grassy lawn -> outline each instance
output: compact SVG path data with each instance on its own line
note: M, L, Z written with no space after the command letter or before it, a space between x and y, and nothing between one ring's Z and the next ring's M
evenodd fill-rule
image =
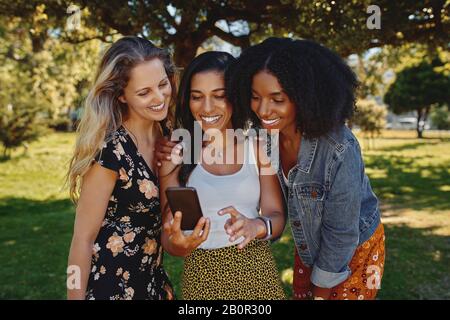
M450 299L450 135L439 133L425 133L426 139L416 139L414 132L397 132L385 131L382 136L371 143L361 138L367 170L376 194L380 196L383 210L383 221L386 225L387 256L385 273L379 299ZM0 284L0 299L65 299L65 270L74 216L74 210L63 187L64 176L74 141L74 134L55 133L31 144L27 153L20 149L13 153L12 159L0 161L0 270L2 277ZM287 294L291 295L293 247L290 231L286 230L285 234L273 248ZM178 293L183 260L165 255L165 265Z

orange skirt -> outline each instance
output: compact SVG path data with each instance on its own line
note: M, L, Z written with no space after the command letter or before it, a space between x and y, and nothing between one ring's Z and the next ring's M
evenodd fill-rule
M380 223L373 235L356 249L355 253L349 265L351 272L350 277L332 289L329 300L370 300L375 299L377 293L380 288L381 280L383 275L385 258L385 237L383 225ZM312 269L303 264L296 250L294 267L293 286L294 299L302 300L311 298L313 285L310 280Z

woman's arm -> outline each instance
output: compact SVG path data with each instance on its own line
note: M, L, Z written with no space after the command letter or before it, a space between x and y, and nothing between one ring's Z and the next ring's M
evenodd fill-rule
M272 223L272 238L278 238L282 233L285 226L285 219L282 193L276 173L272 168L268 158L261 144L254 143L254 151L258 162L260 185L260 207L262 215L271 219ZM267 234L266 225L261 219L256 218L250 219L236 210L234 207L230 206L219 211L219 215L230 214L230 219L227 220L224 227L232 242L241 237L245 238L238 246L239 250L243 248L252 240L256 238L259 239L265 238Z
M276 238L280 237L284 230L286 222L284 211L283 196L280 184L276 172L273 168L269 158L266 153L263 147L264 143L256 140L255 146L256 150L258 164L260 175L260 192L261 196L260 201L261 215L268 217L272 220L272 238Z
M117 179L117 173L112 170L104 168L98 164L96 162L84 176L80 196L76 210L74 229L68 261L68 266L76 269L80 271L80 287L73 289L68 287L67 294L67 299L85 299L87 284L90 272L93 246L104 218L108 203Z
M351 260L358 245L359 239L359 219L361 207L362 187L362 160L358 148L354 146L349 146L340 156L340 160L335 166L331 181L331 186L324 203L322 218L321 237L320 242L321 246L311 274L311 281L315 286L314 295L325 297L329 296L330 289L338 285L347 279L351 273L349 266Z
M209 233L210 223L209 219L201 218L197 223L192 234L187 236L184 235L180 227L182 216L182 212L176 212L174 216L170 210L165 192L170 187L179 187L178 175L180 168L180 166L173 168L173 163L168 159L164 160L161 160L159 168L160 176L160 199L161 205L163 226L164 226L161 238L162 245L165 251L174 256L179 256L184 257L188 255L196 248L207 239ZM167 173L162 176L161 172ZM163 153L160 149L158 152Z

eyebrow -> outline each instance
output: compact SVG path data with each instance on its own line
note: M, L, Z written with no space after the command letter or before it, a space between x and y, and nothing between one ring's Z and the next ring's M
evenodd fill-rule
M146 89L150 89L151 91L151 88L149 87L144 87L142 88L141 88L135 91L135 93L137 93L141 91ZM160 80L158 84L159 84L164 81L169 79L168 78L166 75L166 77L161 80Z
M224 88L219 88L212 90L212 92L222 91L226 89ZM202 91L194 89L193 90L192 88L191 93L203 93Z
M268 95L272 96L278 96L283 94L284 92L285 91L281 91L277 92L273 92ZM255 93L259 95L253 88L252 91L254 93Z

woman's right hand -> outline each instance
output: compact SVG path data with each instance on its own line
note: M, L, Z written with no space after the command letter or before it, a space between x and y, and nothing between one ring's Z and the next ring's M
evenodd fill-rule
M175 142L170 141L167 137L163 137L158 139L155 145L155 153L156 163L159 168L159 172L160 176L164 176L172 172L182 161L182 144Z
M204 217L200 218L195 227L191 235L185 235L181 229L182 212L176 211L172 222L168 222L164 224L164 231L167 235L173 252L180 256L186 256L190 254L193 250L200 246L203 242L207 240L209 234L210 228L210 220Z

